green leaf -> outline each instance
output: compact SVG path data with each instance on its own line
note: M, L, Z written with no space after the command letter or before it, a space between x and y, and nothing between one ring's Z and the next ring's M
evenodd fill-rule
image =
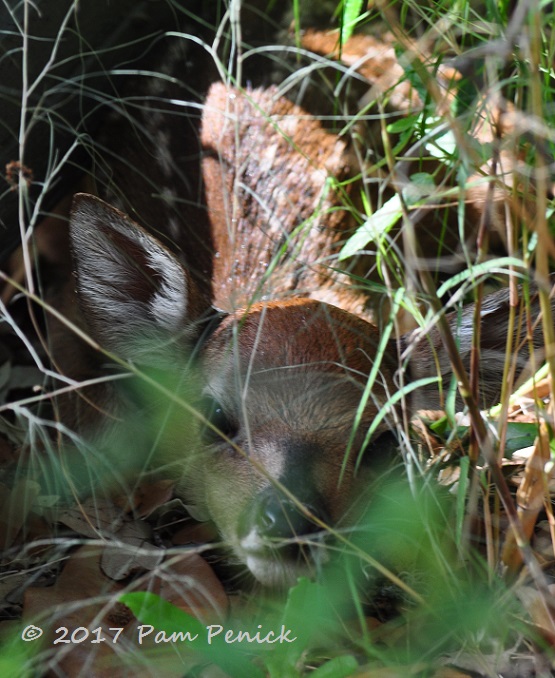
M498 257L475 265L447 279L437 290L437 296L441 298L451 289L458 287L462 284L469 280L474 280L483 275L491 275L497 273L506 274L510 267L527 272L529 270L522 260L515 257Z
M188 633L192 636L198 636L194 641L188 641L187 649L197 652L212 663L217 664L233 678L242 678L246 676L260 678L264 678L264 673L249 660L244 651L236 645L232 645L225 641L223 633L209 638L208 627L195 618L151 592L134 592L121 595L119 600L128 607L142 624L154 627L157 632L162 632L169 636L177 632ZM247 642L247 648L252 652L253 646Z
M503 456L510 460L515 451L534 445L538 432L538 423L514 422L508 422L506 429L505 447L503 451Z
M365 221L349 239L345 244L339 255L339 260L345 259L356 254L367 246L369 242L376 241L388 233L395 224L402 216L402 212L401 201L399 195L395 195Z
M448 130L440 135L425 143L427 149L432 156L443 162L451 161L456 154L458 147L456 138L451 130Z
M459 481L457 491L456 516L456 542L461 545L465 514L466 499L469 483L469 477L468 473L470 464L470 458L467 456L460 458Z
M355 658L350 655L343 655L345 656L336 657L330 660L318 668L310 674L311 678L347 678L353 675L358 668L358 663Z
M386 129L388 133L398 133L414 129L418 121L421 117L421 113L406 116L387 125Z
M428 424L428 427L436 434L444 439L448 438L448 434L450 427L450 419L446 416L442 416L441 418Z
M410 182L405 186L403 188L402 194L406 204L408 207L418 204L425 196L433 195L436 187L433 176L431 174L424 172L419 172L411 175L410 178Z
M342 45L350 38L358 21L363 5L364 0L344 0L343 5L343 13L341 25L340 41Z
M286 602L281 615L280 626L292 630L292 634L296 639L294 643L284 644L262 657L271 678L293 677L299 675L298 666L310 645L330 643L328 639L337 635L337 620L335 614L340 603L337 599L337 591L344 593L342 588L338 586L331 587L316 583L305 578L300 578L297 584L289 590Z
M31 678L39 673L39 668L38 663L43 669L43 664L39 661L41 651L45 649L44 637L40 640L33 642L26 642L22 640L24 628L22 623L20 628L16 625L17 630L0 635L0 675L3 678Z
M473 78L464 77L459 80L457 84L455 97L454 116L457 117L470 113L471 114L475 111L476 107L475 103L480 94L480 91L477 85L479 78L483 77L484 65L484 60L473 58Z
M503 456L508 459L511 459L513 453L521 449L529 447L533 445L538 434L538 425L535 423L517 422L509 422L506 427L505 447L503 451ZM444 439L449 438L454 432L457 438L461 440L466 437L471 429L467 426L459 426L455 429L450 428L447 416L431 424L429 428Z
M426 103L428 96L428 92L425 84L422 79L422 75L425 73L425 69L424 65L417 62L413 62L418 65L415 67L412 62L408 62L403 48L396 46L395 49L396 56L399 63L402 67L406 77L409 82L418 95L422 103Z
M304 578L299 578L298 583L289 590L286 603L283 612L283 624L288 628L294 629L298 644L290 648L298 653L306 648L312 640L316 637L323 641L333 630L335 621L333 611L334 605L332 599L334 592L322 585Z

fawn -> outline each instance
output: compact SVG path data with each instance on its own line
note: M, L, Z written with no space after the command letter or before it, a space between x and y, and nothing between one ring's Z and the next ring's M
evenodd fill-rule
M195 514L212 518L226 542L260 582L273 586L292 582L301 571L309 569L310 559L300 544L328 525L345 522L363 475L354 473L366 433L395 387L396 348L388 343L369 400L357 429L353 424L381 340L373 325L333 305L307 298L253 303L232 313L215 315L204 305L190 274L164 247L124 215L94 197L76 195L71 223L80 304L92 335L104 347L142 367L152 367L161 371L183 369L184 396L201 414L196 417L186 409L173 416L161 455L165 463L174 462L181 471L178 493L194 506ZM103 407L113 413L122 410L115 392L106 387L101 395ZM190 355L194 350L199 376L190 365ZM385 419L375 432L377 436L389 428ZM352 436L351 453L345 453Z
M121 195L110 187L101 194L120 209L86 193L75 196L70 225L80 313L90 334L101 347L139 368L173 375L179 403L168 406L168 427L159 437L160 459L177 468L179 493L198 516L211 518L238 560L265 586L290 585L301 572L311 572L326 562L325 526L348 527L356 520L357 502L368 483L368 469L389 445L379 438L395 426L396 410L389 402L402 383L429 376L450 377L450 365L435 329L421 339L409 362L399 360L417 338L416 334L387 339L369 320L365 296L334 269L334 257L352 224L328 178L349 176L349 150L345 143L271 88L242 92L214 84L206 97L200 135L205 211L195 213L193 223L172 183L157 197L129 177L129 165L115 173L114 186L126 186ZM508 293L500 292L487 299L482 313L489 327L483 343L487 373L482 376L488 404L494 401L502 372L509 301ZM175 118L163 127L159 112L143 120L157 129L143 143L154 170L170 183L172 153L187 152L174 145ZM130 401L109 381L88 391L89 399L117 418L126 418ZM409 411L439 407L438 384L418 390L405 404ZM463 356L470 354L472 310L449 321L459 336ZM74 415L75 425L85 431L98 430L97 420L86 407ZM96 374L98 363L91 359L79 376ZM121 210L148 222L149 232Z
M181 409L173 416L161 458L181 470L178 490L197 515L210 517L235 554L261 583L275 587L293 581L296 575L322 561L325 549L313 545L314 557L301 544L329 525L345 523L363 473L355 474L366 432L396 386L397 353L393 341L381 346L382 360L374 363L381 341L377 328L351 311L364 313L364 296L349 287L349 276L342 283L325 260L339 248L345 220L332 210L334 197L326 185L329 168L344 163L342 143L313 120L300 121L303 111L269 89L252 91L246 97L215 84L206 98L201 137L204 150L203 168L214 260L209 290L201 276L193 238L181 259L125 214L92 195L75 195L70 227L80 310L90 334L103 348L139 367L163 372L184 370L179 394L200 414ZM233 184L236 165L270 205L246 202L230 233L227 202L237 191ZM108 383L88 393L90 399L115 416L126 417L125 403L117 390ZM95 418L81 401L70 405L75 425L85 431L99 429ZM352 422L375 364L374 387L356 429ZM293 232L286 232L295 191L300 192ZM245 142L238 151L231 142L238 125ZM248 165L249 155L264 142L264 156ZM319 149L315 160L301 153L310 147ZM385 417L375 432L376 436L390 428ZM275 273L268 273L277 256L281 257ZM69 351L58 351L62 366ZM296 142L302 151L290 151ZM74 364L65 371L76 374Z

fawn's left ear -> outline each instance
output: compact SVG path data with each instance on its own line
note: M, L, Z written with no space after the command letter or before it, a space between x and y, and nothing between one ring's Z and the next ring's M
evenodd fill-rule
M157 240L124 214L96 197L85 194L77 194L74 199L70 222L70 234L76 271L78 296L81 309L93 337L105 348L124 358L140 363L161 366L165 363L173 364L179 353L190 349L197 331L196 323L209 306L200 296L191 277L174 255Z

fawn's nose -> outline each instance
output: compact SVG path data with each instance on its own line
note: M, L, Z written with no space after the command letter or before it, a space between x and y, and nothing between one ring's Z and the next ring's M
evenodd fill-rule
M270 541L289 540L313 534L321 530L321 523L329 523L321 501L313 497L308 503L299 503L285 496L273 487L269 487L260 492L242 516L239 527L240 536L244 537L254 530L260 538Z

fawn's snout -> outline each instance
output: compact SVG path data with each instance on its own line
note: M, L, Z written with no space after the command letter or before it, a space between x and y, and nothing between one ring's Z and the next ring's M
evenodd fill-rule
M272 487L268 487L257 495L240 518L238 531L239 545L239 552L250 570L259 581L270 584L292 583L301 571L318 565L326 560L326 554L321 537L326 535L325 529L331 522L326 513L322 497L306 503L307 497L300 493L305 503L301 504L298 499L286 497L283 492Z

